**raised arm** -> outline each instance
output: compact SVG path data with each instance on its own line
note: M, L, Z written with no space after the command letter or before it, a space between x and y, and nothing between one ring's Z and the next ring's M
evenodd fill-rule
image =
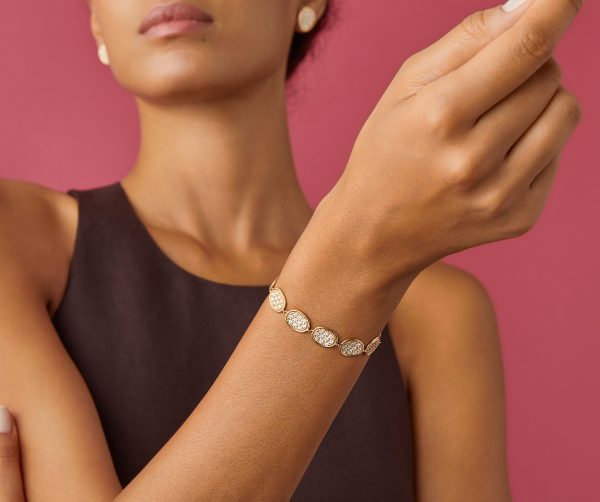
M410 58L399 71L362 130L341 179L321 203L282 270L276 285L285 292L290 307L304 311L314 324L332 329L343 338L357 338L366 343L380 332L417 272L445 255L484 243L520 235L533 226L545 202L562 147L579 120L579 108L574 98L560 85L556 63L550 58L553 47L578 11L571 0L530 0L528 11L505 13L497 7L486 12L489 28L476 35L473 30L484 17L480 12L441 41ZM214 384L179 430L116 499L121 500L208 500L218 497L230 500L280 500L289 499L328 428L371 356L343 357L336 348L321 348L306 335L294 332L265 301ZM3 289L8 320L1 338L15 341L24 333L51 332L38 304L14 303L20 278ZM45 427L39 419L23 429L26 484L32 493L42 494L42 465L26 459L35 456L28 440L41 434L33 429ZM0 388L0 403L5 396L19 404L17 410L41 412L22 396L17 396L19 386L13 382ZM30 368L35 383L55 367ZM58 373L51 378L57 385L75 375ZM73 401L63 411L75 413ZM11 348L27 346L21 339ZM12 374L3 370L2 382Z
M340 181L320 205L281 272L279 282L293 308L302 309L316 324L331 328L345 338L355 337L367 342L381 330L417 272L447 254L483 243L522 235L533 226L544 205L560 151L579 120L579 108L574 97L560 86L556 62L550 59L554 45L578 12L572 0L535 0L526 11L505 13L498 7L486 12L493 35L485 40L485 30L469 39L459 27L437 49L446 56L435 58L435 49L429 52L432 61L443 61L431 82L423 82L424 69L431 59L417 53L397 75L362 129ZM282 500L290 497L326 431L363 368L368 357L345 359L335 350L324 350L289 330L265 302L211 389L179 431L124 491L117 500L140 500L158 495L201 500L225 494L230 499ZM514 25L493 16L515 16ZM421 89L415 89L414 76L421 76Z

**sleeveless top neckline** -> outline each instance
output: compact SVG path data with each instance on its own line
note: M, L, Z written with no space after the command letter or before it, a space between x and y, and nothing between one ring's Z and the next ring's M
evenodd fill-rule
M255 285L241 284L225 283L217 281L192 273L176 263L158 244L140 218L127 192L119 180L111 185L117 190L128 210L127 212L136 223L140 234L143 235L149 247L154 248L158 257L162 260L177 273L189 276L191 280L196 280L205 283L209 283L215 287L234 288L245 288L256 289L263 291L269 287L270 283L266 285Z
M63 299L51 319L57 334L88 388L99 416L119 480L124 487L136 476L178 430L212 386L267 296L268 286L219 283L193 274L178 266L164 254L136 214L118 182L88 189L70 189L66 192L77 199L79 215L74 249ZM382 346L372 355L322 440L292 497L292 502L372 502L376 501L415 502L414 455L410 401L386 323L382 333Z

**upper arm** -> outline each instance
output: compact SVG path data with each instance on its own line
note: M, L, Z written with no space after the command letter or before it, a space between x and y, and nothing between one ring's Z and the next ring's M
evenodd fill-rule
M0 403L9 407L15 418L19 432L23 476L28 500L81 500L84 493L86 500L112 500L120 490L95 406L81 375L66 352L52 324L48 310L51 292L57 286L50 281L65 259L60 253L60 246L56 244L58 228L51 209L35 187L0 181L0 313Z
M505 404L502 353L494 308L487 292L479 280L461 269L439 262L421 273L409 288L389 323L397 356L406 374L412 407L416 455L417 485L420 501L510 501L505 444Z

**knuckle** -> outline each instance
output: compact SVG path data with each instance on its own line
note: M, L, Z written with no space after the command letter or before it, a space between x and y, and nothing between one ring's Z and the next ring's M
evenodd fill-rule
M563 112L567 119L571 124L576 124L580 121L582 113L582 109L580 104L577 98L571 93L567 91L563 88L561 88L558 98L563 111Z
M514 222L509 232L509 237L519 237L525 234L531 230L535 224L535 220L531 218L524 217Z
M539 71L541 71L545 78L555 83L560 84L562 77L562 69L554 57L551 57L541 66Z
M461 152L449 155L444 164L444 178L447 184L465 188L469 187L476 183L477 179L478 165L476 160L473 155L465 152Z
M486 23L487 12L482 9L471 14L463 19L460 24L460 27L468 37L478 40L485 38L486 34L487 21Z
M490 190L480 197L478 201L478 209L487 219L494 219L504 215L507 209L507 199L501 191L496 189L497 190Z
M428 100L426 111L423 113L423 117L430 131L445 135L449 133L453 123L453 108L452 99L448 95L436 93L433 98Z
M553 98L552 103L553 106L557 107L558 113L564 117L569 123L576 124L580 120L582 112L581 105L576 97L561 85L556 92Z
M584 1L585 0L569 0L576 10L578 12L582 9Z
M419 54L417 53L413 53L405 59L404 60L401 65L399 70L403 71L404 72L409 72L416 66L417 66L419 58Z
M446 114L442 108L436 107L430 107L424 114L424 119L427 125L430 130L436 131L444 129L447 119Z
M548 59L552 52L552 44L550 38L539 28L534 25L530 25L519 31L516 41L516 49L519 55L533 58L537 62L542 62Z

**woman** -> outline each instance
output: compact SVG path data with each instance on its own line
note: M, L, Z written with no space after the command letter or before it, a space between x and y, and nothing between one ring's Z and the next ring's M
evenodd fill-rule
M101 60L136 98L142 131L138 160L120 182L65 194L30 183L4 180L0 188L2 267L0 398L17 420L2 419L7 446L20 439L23 478L28 500L461 500L510 500L505 453L502 363L494 313L487 294L475 277L439 261L452 252L525 233L534 223L548 193L561 150L580 117L576 100L561 86L552 48L577 12L571 0L510 3L473 14L437 42L406 61L362 129L341 179L313 211L307 204L294 172L285 113L284 85L327 13L326 0L307 2L268 0L219 2L202 10L197 2L156 6L150 1L91 0L91 24ZM15 501L20 484L15 461L2 470ZM313 341L289 333L307 331L303 312L310 318Z

